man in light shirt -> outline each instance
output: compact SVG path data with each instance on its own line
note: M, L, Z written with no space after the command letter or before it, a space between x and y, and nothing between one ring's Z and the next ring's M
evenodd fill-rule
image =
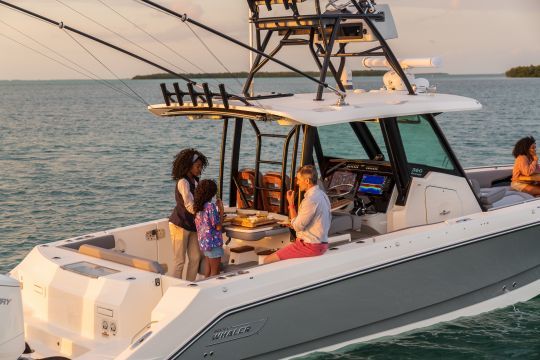
M326 194L321 190L317 184L317 172L315 168L309 164L299 169L296 178L296 182L300 191L306 192L297 212L294 204L295 192L290 189L287 193L287 197L291 226L296 232L297 239L292 243L282 248L265 258L264 262L269 263L294 258L317 256L322 255L328 248L328 233L331 221L331 211L330 202Z

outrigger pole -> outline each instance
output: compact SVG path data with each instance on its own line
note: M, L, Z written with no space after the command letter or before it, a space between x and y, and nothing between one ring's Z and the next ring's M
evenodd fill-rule
M169 14L179 18L183 22L187 22L192 24L212 33L238 45L272 61L287 68L288 69L297 73L322 86L331 90L340 97L341 101L345 98L346 94L324 82L319 80L300 70L255 48L233 38L201 23L188 17L187 14L181 14L149 0L138 0L156 8Z
M27 15L35 17L46 22L57 26L61 29L64 29L70 31L116 50L155 67L166 72L186 81L189 84L196 85L196 82L186 77L160 65L122 48L79 30L66 25L62 22L58 22L46 17L12 4L2 0L0 0L0 4L11 8L21 12Z

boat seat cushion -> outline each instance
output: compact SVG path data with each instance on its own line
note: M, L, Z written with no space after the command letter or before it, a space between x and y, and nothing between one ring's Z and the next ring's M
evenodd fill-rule
M501 199L497 201L492 204L493 208L508 206L514 204L523 202L534 198L535 197L527 193L511 190L513 191L506 191L505 196Z
M470 179L471 184L473 189L478 196L482 204L487 208L493 208L506 206L519 203L533 198L532 195L522 192L512 190L510 186L502 186L487 188L480 188L479 182L475 179Z
M258 251L255 253L259 256L267 256L272 254L277 251L274 249L266 249Z
M139 269L156 273L163 274L167 273L167 268L165 264L160 264L156 261L127 254L118 252L113 250L106 249L88 244L84 244L79 248L79 252L86 255L133 267Z
M76 250L79 250L80 247L85 244L91 245L106 249L111 249L115 248L115 239L113 235L106 235L102 236L95 237L85 240L71 243L62 245L64 247Z
M230 248L230 251L236 253L242 253L247 252L254 251L254 247L246 245L245 246L241 246L233 248Z
M507 191L505 187L495 187L493 188L484 188L480 189L478 195L482 204L487 205L491 205L496 202L504 198Z

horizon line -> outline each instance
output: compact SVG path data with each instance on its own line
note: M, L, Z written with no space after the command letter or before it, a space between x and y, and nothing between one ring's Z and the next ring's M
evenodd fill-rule
M164 79L133 79L137 76L151 76L156 74L150 74L148 75L136 75L132 77L128 78L120 78L108 79L104 78L98 79L78 78L66 79L57 78L45 79L0 79L0 81L17 81L21 82L28 81L97 81L104 80L108 81L131 80L141 81L148 80L170 80L175 78L173 76L169 79L162 78ZM429 75L450 76L504 76L506 77L504 72L502 73L458 73L460 74L452 73L419 73L414 75L423 76ZM370 78L379 77L375 75L376 76L352 76L355 77L366 77ZM222 73L212 73L215 74L229 74L224 72ZM235 77L227 77L232 79ZM203 73L199 74L203 76ZM296 76L300 78L302 76ZM259 78L265 78L264 76Z

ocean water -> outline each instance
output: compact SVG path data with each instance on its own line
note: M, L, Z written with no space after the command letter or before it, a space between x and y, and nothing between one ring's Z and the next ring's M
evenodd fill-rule
M91 81L0 81L0 272L5 273L15 266L33 246L91 232L123 226L168 216L173 203L173 184L170 179L170 164L176 152L187 146L197 147L211 159L203 177L217 178L222 122L208 121L193 122L178 118L157 118L150 114L144 105ZM337 352L308 355L308 359L509 359L540 359L540 297L530 301L476 317L462 319L401 336L348 347ZM482 111L444 114L437 118L463 167L512 163L512 146L518 138L530 134L540 139L540 79L509 79L499 76L429 76L430 83L436 84L439 92L468 96L478 99L484 106ZM313 85L302 79L258 79L257 90L287 92L312 91ZM162 103L158 80L126 82L149 103ZM380 80L375 78L354 78L355 86L368 89L380 87ZM243 156L254 159L254 142L246 139ZM235 80L225 80L231 88L240 88Z

